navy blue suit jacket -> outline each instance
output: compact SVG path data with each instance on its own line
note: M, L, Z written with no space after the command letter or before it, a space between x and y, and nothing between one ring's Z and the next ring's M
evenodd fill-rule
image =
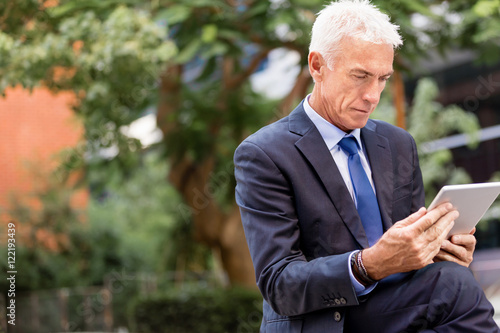
M346 309L359 303L350 280L347 261L350 251L368 247L368 241L351 197L334 161L319 132L306 114L301 103L290 115L263 128L243 141L235 153L236 199L239 206L246 237L255 269L258 286L264 298L262 332L341 332ZM369 160L385 230L424 205L424 191L415 142L406 131L381 121L369 120L366 126L360 130Z

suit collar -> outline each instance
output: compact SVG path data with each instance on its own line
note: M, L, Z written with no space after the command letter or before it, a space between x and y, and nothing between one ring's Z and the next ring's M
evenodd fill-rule
M315 128L314 124L312 122L307 115L303 107L303 101L289 114L289 128L290 132L303 136L311 130Z
M301 102L295 110L289 114L289 131L300 136L295 145L308 160L316 173L323 183L328 194L335 208L362 249L368 247L368 241L360 219L350 195L333 158L323 158L330 155L330 151L324 142L319 132L305 112ZM372 170L374 183L377 190L377 195L384 225L384 229L388 229L392 224L390 217L392 213L391 207L392 197L392 160L387 138L376 133L376 123L370 120L361 131L361 137L365 146Z

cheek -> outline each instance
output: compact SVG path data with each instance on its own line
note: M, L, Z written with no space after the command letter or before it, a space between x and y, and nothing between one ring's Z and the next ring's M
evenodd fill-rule
M339 106L345 104L350 98L350 96L355 89L356 88L350 87L346 87L348 86L339 82L335 82L337 83L332 83L327 86L325 92L326 96L330 103Z

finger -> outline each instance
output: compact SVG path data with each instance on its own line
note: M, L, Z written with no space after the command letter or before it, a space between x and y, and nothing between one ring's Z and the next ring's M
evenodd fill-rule
M444 261L439 258L438 257L437 255L433 260L434 264L436 262L441 262Z
M442 243L447 237L448 238L449 233L453 227L455 223L455 221L458 217L459 215L458 211L454 210L449 212L445 215L440 218L433 226L430 227L435 230L436 236L436 238L440 238Z
M458 211L451 211L441 217L433 224L426 230L422 234L424 235L427 242L439 248L444 240L448 238L449 233L454 225L455 223L455 219L458 218Z
M433 262L440 262L447 261L456 262L458 259L447 252L443 250L440 250L435 256L433 260L435 261Z
M470 262L465 261L447 252L447 251L442 250L438 252L434 258L434 261L437 262L447 261L454 262L460 265L467 267L469 266Z
M406 218L396 223L397 225L401 227L405 227L411 225L417 221L426 214L427 211L425 207L421 207L419 210L414 213L410 215Z
M474 235L472 234L457 234L459 235L454 235L450 238L450 242L456 245L464 247L467 249L474 249L476 245L477 241Z
M450 225L447 225L445 229L441 229L437 228L430 231L427 231L425 235L427 244L426 248L432 258L437 255L437 253L443 249L443 243L445 242L446 238L454 223L453 221Z
M465 235L468 237L462 242L467 244L465 245L459 245L455 244L448 240L444 241L441 248L444 252L448 253L456 258L462 265L467 266L472 262L473 258L473 254L475 246L475 237L472 235Z
M422 233L431 227L444 216L453 210L453 206L449 203L444 203L433 209L430 211L426 211L428 212L410 226L415 229L418 233Z
M461 260L465 260L467 256L467 250L465 247L458 245L454 244L448 240L444 240L446 241L443 241L441 246L441 250L446 252L460 259Z
M423 233L423 234L428 245L429 252L432 252L433 257L442 247L444 242L448 237L448 235L455 223L454 221L458 216L458 211L452 211L443 216L439 220Z

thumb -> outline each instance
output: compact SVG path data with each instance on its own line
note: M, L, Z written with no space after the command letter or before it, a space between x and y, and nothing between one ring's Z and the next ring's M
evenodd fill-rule
M421 207L418 211L410 215L406 218L396 223L400 227L405 227L410 225L414 223L423 216L427 213L427 211L425 207Z

